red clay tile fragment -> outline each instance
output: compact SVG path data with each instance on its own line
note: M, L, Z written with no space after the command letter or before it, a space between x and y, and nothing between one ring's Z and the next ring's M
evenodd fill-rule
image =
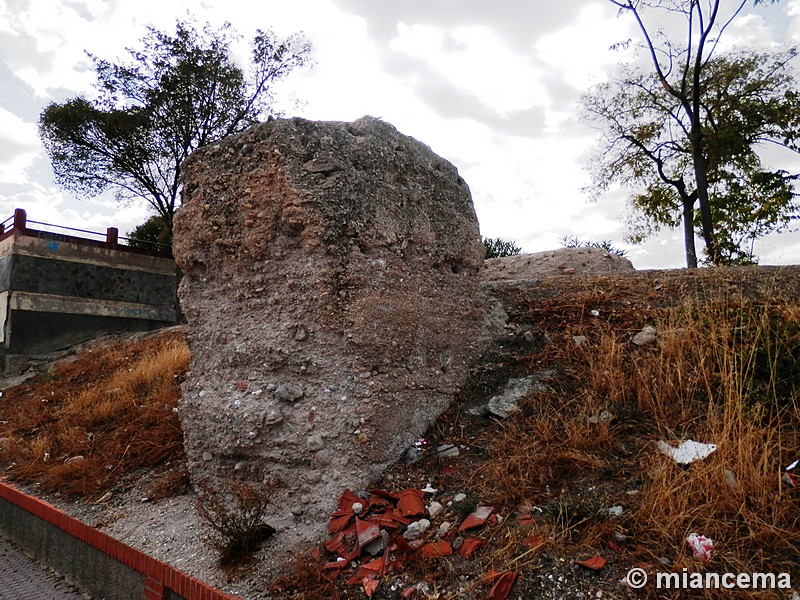
M324 544L324 547L329 551L341 555L339 551L345 548L345 546L343 542L344 538L344 534L340 532Z
M427 558L434 558L444 556L449 556L453 554L453 550L450 542L443 540L432 542L426 544L421 547L421 555Z
M377 523L381 527L389 529L395 529L401 525L397 520L393 518L392 514L381 514L375 516L373 522Z
M411 523L413 519L408 519L404 517L399 509L394 509L391 514L393 520L399 525L407 525Z
M381 536L380 527L377 523L361 519L356 517L355 521L357 538L359 546L362 548L374 540Z
M328 562L323 565L323 569L330 570L339 570L343 569L349 565L349 561L345 560L339 560L335 561Z
M458 554L465 559L471 559L475 551L479 548L485 546L488 542L477 538L471 537L465 539L458 551Z
M358 502L364 504L363 500L348 489L345 489L339 499L338 504L337 512L333 514L348 512L352 513L352 507L353 503Z
M485 523L495 508L488 506L480 506L472 513L465 518L457 531L461 532L481 526Z
M362 581L362 585L365 592L368 598L372 596L380 583L375 579L368 578L364 577Z
M369 498L369 506L374 510L379 510L393 507L393 502L387 499L383 496L378 494L373 491Z
M489 594L489 600L507 600L518 575L516 572L505 572L497 577L496 581Z
M382 558L377 558L359 567L351 578L346 581L347 585L357 585L363 582L364 579L374 579L380 577L382 577L385 566Z
M545 544L545 539L543 535L538 534L533 536L528 537L522 540L522 544L530 548L536 548L541 546Z
M534 523L534 521L533 516L529 513L525 514L522 514L519 519L519 522L524 525L529 525Z
M341 514L337 512L332 515L330 519L328 528L330 533L334 533L339 532L346 528L354 514L351 509L350 513L345 513Z
M597 554L592 557L583 561L576 561L576 564L588 568L592 570L598 571L605 567L608 561L598 554Z
M425 506L423 498L423 493L421 490L412 489L401 491L398 496L398 507L402 516L405 517L411 517L420 516L425 514Z

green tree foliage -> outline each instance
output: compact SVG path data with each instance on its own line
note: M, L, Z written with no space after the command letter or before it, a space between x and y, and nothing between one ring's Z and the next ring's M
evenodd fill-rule
M141 224L135 227L132 231L127 233L128 243L131 247L162 252L170 250L172 241L172 234L164 220L160 215L153 215Z
M281 40L271 32L258 31L251 43L251 57L247 73L233 60L230 45L237 37L228 24L215 31L208 24L199 33L191 22L177 22L174 35L151 28L141 42L141 49L128 49L127 61L114 63L89 55L94 62L97 96L91 100L79 96L60 103L50 103L40 115L39 132L52 163L57 184L78 195L92 196L113 188L119 201L144 200L156 211L170 230L179 198L181 162L196 149L244 129L268 115L274 104L273 85L309 62L311 46L299 33Z
M765 167L760 151L772 144L797 152L798 108L797 84L789 65L796 55L795 49L772 53L741 52L727 55L713 54L719 39L747 2L735 2L730 13L723 15L720 0L608 0L623 12L632 14L643 36L641 47L650 58L651 69L638 70L629 64L608 82L596 86L583 98L584 118L603 132L602 143L591 167L597 193L615 182L638 190L628 199L637 217L630 240L638 242L663 227L683 226L687 266L696 267L695 231L704 240L706 259L712 264L753 262L752 245L754 239L787 226L796 215L795 175ZM683 43L674 41L661 30L652 32L644 20L648 13L670 17L681 16L687 27Z
M498 237L496 238L483 238L483 242L486 249L485 259L510 256L520 254L521 248L513 241L506 241Z

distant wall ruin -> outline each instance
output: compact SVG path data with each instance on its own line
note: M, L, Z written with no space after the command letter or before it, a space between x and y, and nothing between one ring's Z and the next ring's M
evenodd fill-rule
M370 483L433 423L465 380L469 363L483 346L486 306L479 280L484 253L469 189L455 167L425 146L378 119L366 117L352 123L275 119L195 153L184 166L183 203L175 221L174 252L184 276L179 293L188 322L192 364L180 408L190 469L195 481L241 480L260 485L273 498L270 524L278 528L277 546L289 549L294 541L319 535L343 488L361 489Z

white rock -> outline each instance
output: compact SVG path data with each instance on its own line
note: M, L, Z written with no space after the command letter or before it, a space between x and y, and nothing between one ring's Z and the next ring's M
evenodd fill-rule
M440 503L435 501L429 505L427 509L429 516L433 519L441 515L444 510L444 506Z
M413 540L418 538L424 534L431 526L431 522L427 519L422 519L420 520L409 524L403 535L404 538L408 540Z

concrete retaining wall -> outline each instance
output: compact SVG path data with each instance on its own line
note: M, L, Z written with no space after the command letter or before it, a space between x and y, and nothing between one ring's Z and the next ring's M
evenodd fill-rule
M177 269L171 256L118 245L115 233L104 242L28 229L24 211L16 210L12 229L0 232L0 351L3 372L9 372L11 365L24 364L25 357L57 350L109 333L150 330L177 323Z
M5 483L0 482L0 534L95 598L109 600L239 600L222 592L126 545L121 542L74 519L44 501L25 494Z

